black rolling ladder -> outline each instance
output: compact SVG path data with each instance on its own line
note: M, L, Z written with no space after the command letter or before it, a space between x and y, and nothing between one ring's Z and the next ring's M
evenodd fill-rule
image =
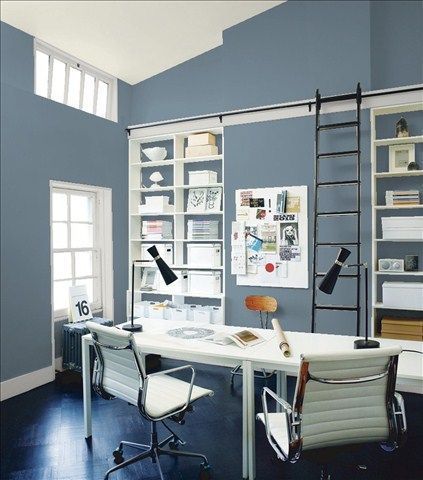
M324 276L325 272L317 272L319 247L356 247L356 263L361 263L361 241L360 237L361 223L361 157L360 133L361 119L361 88L359 83L355 93L326 97L321 97L318 89L316 93L315 140L315 172L314 195L314 226L313 249L313 282L312 305L312 316L311 331L316 332L316 312L321 310L344 311L356 312L356 335L360 335L360 270L351 274L340 274L340 278L356 279L356 305L343 305L321 304L316 303L316 283L318 278ZM324 217L338 217L347 215L356 217L356 238L348 242L319 242L319 218ZM345 186L356 186L357 199L355 210L333 211L319 211L319 191L323 188L341 188ZM357 161L356 170L356 178L348 180L319 182L319 163L323 159L355 156ZM356 149L352 150L321 153L319 147L319 138L322 131L343 129L354 128L356 135ZM323 103L343 101L346 100L356 100L356 118L352 121L320 125L320 111Z

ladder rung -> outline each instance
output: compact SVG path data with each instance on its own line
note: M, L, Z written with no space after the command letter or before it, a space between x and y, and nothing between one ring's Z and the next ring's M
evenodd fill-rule
M315 214L318 216L340 216L353 215L357 215L359 211L355 210L350 210L352 211L343 211L325 212L321 212Z
M347 181L343 181L323 182L316 183L317 187L336 186L353 185L357 185L359 181L355 180L345 180Z
M357 99L357 93L351 93L347 94L344 94L331 96L323 97L320 98L321 103L325 103L332 102L349 100L353 99Z
M341 274L337 277L348 278L358 278L358 274ZM314 275L317 277L323 277L327 274L323 272L319 272Z
M321 159L322 158L340 157L356 155L359 153L359 150L352 150L350 151L345 151L331 152L318 154L317 157Z
M316 305L315 308L321 310L333 310L352 311L357 311L359 307L355 306L335 305Z
M342 242L344 243L338 242L318 242L314 245L319 246L335 246L339 247L346 246L358 246L361 244L358 242Z
M321 125L317 128L320 130L325 130L338 129L358 126L358 122L356 121L351 121L349 122L334 123L332 124Z

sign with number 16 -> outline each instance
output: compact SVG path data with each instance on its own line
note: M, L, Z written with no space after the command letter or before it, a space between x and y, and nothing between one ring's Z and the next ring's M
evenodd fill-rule
M75 322L91 319L93 318L91 311L87 294L86 287L84 286L74 286L69 288L69 294L70 316L70 321Z

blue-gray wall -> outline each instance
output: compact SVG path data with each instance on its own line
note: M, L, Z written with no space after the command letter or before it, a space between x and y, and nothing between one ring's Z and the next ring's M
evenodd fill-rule
M319 1L308 2L290 1L225 31L223 45L178 66L131 87L119 81L119 123L110 122L33 95L33 57L31 37L2 23L1 34L2 145L1 238L2 321L1 340L2 380L42 368L50 364L51 353L50 322L49 221L48 181L54 179L105 186L113 188L115 295L115 320L125 315L124 301L127 278L127 143L123 128L128 125L313 97L316 87L324 94L334 94L353 90L359 80L364 89L382 88L421 83L422 2ZM226 193L227 228L234 217L234 189L244 187L307 184L311 189L313 180L313 123L311 117L227 128L225 133ZM254 325L257 318L244 312L243 297L251 293L276 295L281 306L281 317L289 329L308 330L310 323L310 290L276 289L237 287L234 278L227 274L227 310L229 323ZM369 120L367 111L363 120L364 219L363 224L364 258L370 258L370 242ZM352 319L320 319L320 329L326 331L352 333ZM352 139L345 131L332 135L328 148L345 147ZM347 173L352 164L337 162L324 173L332 177ZM351 200L351 192L324 202L347 205ZM350 290L339 286L338 295L346 298ZM328 227L324 230L332 236L340 230ZM341 230L346 233L352 229L351 225L343 225ZM313 204L309 200L310 222Z
M130 105L130 86L119 81L119 123L113 123L33 94L33 38L3 23L1 27L1 286L1 381L51 365L50 247L49 222L49 179L110 187L113 191L114 291L116 319L125 317L124 301L127 278L127 143L124 129L127 125Z
M313 97L316 87L325 95L352 91L359 80L364 90L422 83L421 60L422 2L313 1L291 1L224 31L222 46L134 86L130 123L135 124L254 106L297 100ZM225 197L227 244L226 265L230 260L230 222L235 218L234 203L234 190L238 188L307 184L310 188L309 202L310 256L311 263L312 200L314 145L313 118L302 118L225 128ZM243 299L248 294L266 294L276 296L280 305L280 314L287 328L307 331L310 326L311 290L237 287L234 276L227 273L227 323L252 326L258 321L253 314L244 312ZM369 260L371 255L369 111L363 113L362 135L363 189L363 219L362 226L363 258ZM354 317L350 314L332 316L326 312L318 318L319 331L338 333L354 333ZM345 234L343 242L355 234L351 218L341 221L326 220L322 229L329 240L336 240L338 234ZM329 178L353 178L353 161L345 159L325 163L324 174ZM336 192L326 192L322 202L328 206L351 207L354 196L352 188ZM353 146L353 135L346 131L327 133L326 150L346 149ZM337 298L328 300L333 303L355 303L354 292L348 280L336 287ZM329 265L334 253L332 249L321 255L321 271ZM347 113L336 118L348 118Z

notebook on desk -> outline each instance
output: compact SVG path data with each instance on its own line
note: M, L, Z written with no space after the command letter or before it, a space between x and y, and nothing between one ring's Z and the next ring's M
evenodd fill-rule
M241 348L245 348L256 345L265 341L265 339L258 334L249 330L240 330L240 331L229 334L221 332L214 333L214 334L204 338L201 340L219 345L229 345L233 343Z

